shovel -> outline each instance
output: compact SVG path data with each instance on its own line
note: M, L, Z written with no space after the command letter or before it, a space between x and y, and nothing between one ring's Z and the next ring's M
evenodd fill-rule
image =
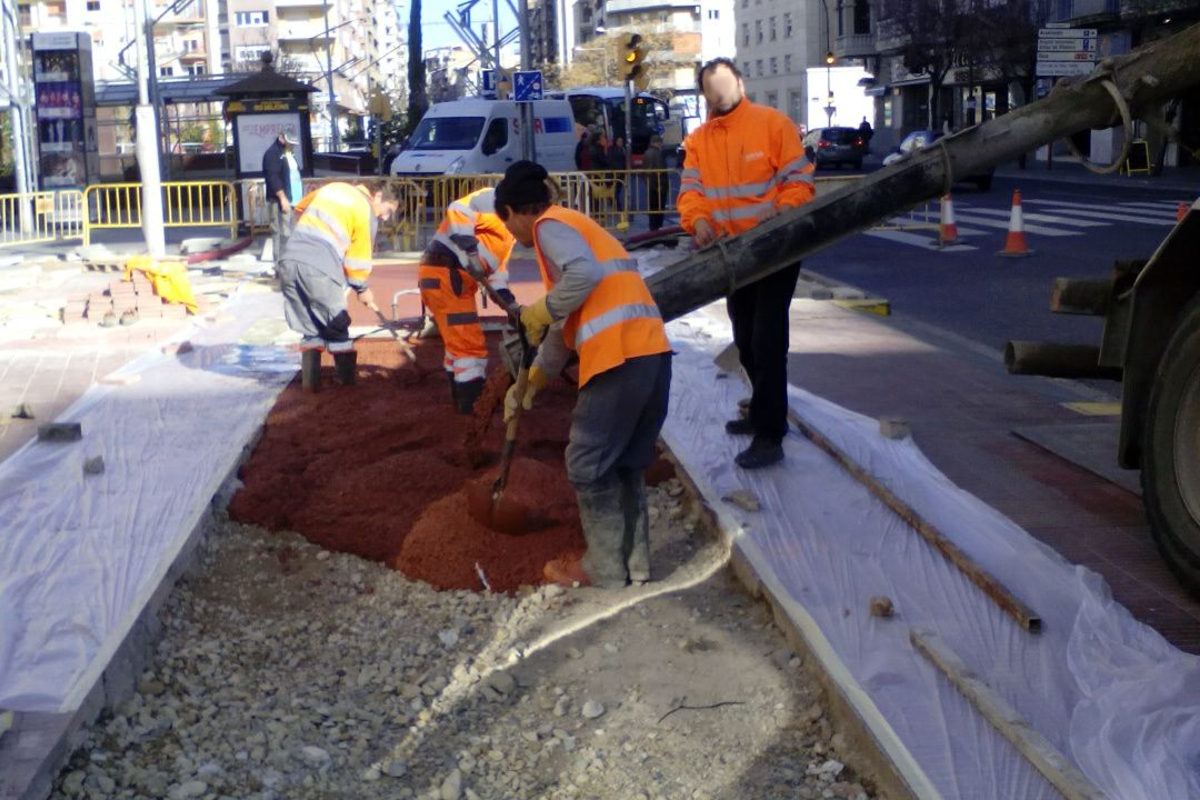
M528 373L536 352L526 339L519 319L519 307L506 302L488 283L482 269L471 259L466 270L488 295L512 320L520 338L522 354L514 391L518 403L507 425L502 451L499 475L490 485L485 481L469 482L465 488L470 518L497 532L509 535L520 535L526 532L527 510L525 506L504 497L510 467L515 447L522 406L528 380Z
M518 402L507 425L501 456L500 472L494 482L479 481L467 484L466 489L469 516L481 524L497 532L509 535L520 535L526 532L527 511L526 506L504 497L517 436L519 421L523 405L520 401L526 390L529 369L536 351L526 343L522 334L523 353L515 385L515 392Z

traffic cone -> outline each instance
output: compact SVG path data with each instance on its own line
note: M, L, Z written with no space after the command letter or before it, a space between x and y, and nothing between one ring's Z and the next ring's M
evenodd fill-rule
M1188 212L1189 207L1187 203L1183 201L1180 201L1177 208L1177 213L1176 218L1177 222L1182 221Z
M956 243L958 238L957 228L955 219L951 194L947 192L941 200L941 217L939 237L939 246L942 246Z
M1032 251L1028 249L1024 231L1020 189L1014 190L1009 229L1004 250L999 254L1008 257L1021 257L1031 255Z

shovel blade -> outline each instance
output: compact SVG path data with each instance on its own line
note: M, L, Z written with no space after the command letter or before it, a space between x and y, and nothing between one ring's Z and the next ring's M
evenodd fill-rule
M465 490L469 516L480 524L499 533L516 536L525 534L528 511L525 506L505 497L502 491L498 493L493 493L493 483L488 481L474 481L466 484Z

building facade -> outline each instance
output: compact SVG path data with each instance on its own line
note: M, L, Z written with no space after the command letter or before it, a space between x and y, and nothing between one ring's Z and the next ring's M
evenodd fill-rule
M798 125L820 127L825 120L809 120L807 111L811 92L824 93L825 86L809 86L809 67L826 66L825 56L833 47L832 27L827 7L836 0L735 0L733 30L737 47L734 59L743 75L748 98L753 102L772 107L786 114Z

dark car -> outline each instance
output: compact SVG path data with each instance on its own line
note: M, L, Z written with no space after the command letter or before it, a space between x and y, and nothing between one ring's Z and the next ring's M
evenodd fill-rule
M804 138L806 156L818 167L847 164L856 169L861 169L866 149L865 139L857 128L841 127L828 127L810 132Z
M883 160L884 166L888 166L908 158L913 153L931 144L941 137L941 133L930 130L919 130L908 133L902 140L897 148ZM989 191L992 185L994 174L994 168L982 174L957 178L957 181L975 184L980 191Z

